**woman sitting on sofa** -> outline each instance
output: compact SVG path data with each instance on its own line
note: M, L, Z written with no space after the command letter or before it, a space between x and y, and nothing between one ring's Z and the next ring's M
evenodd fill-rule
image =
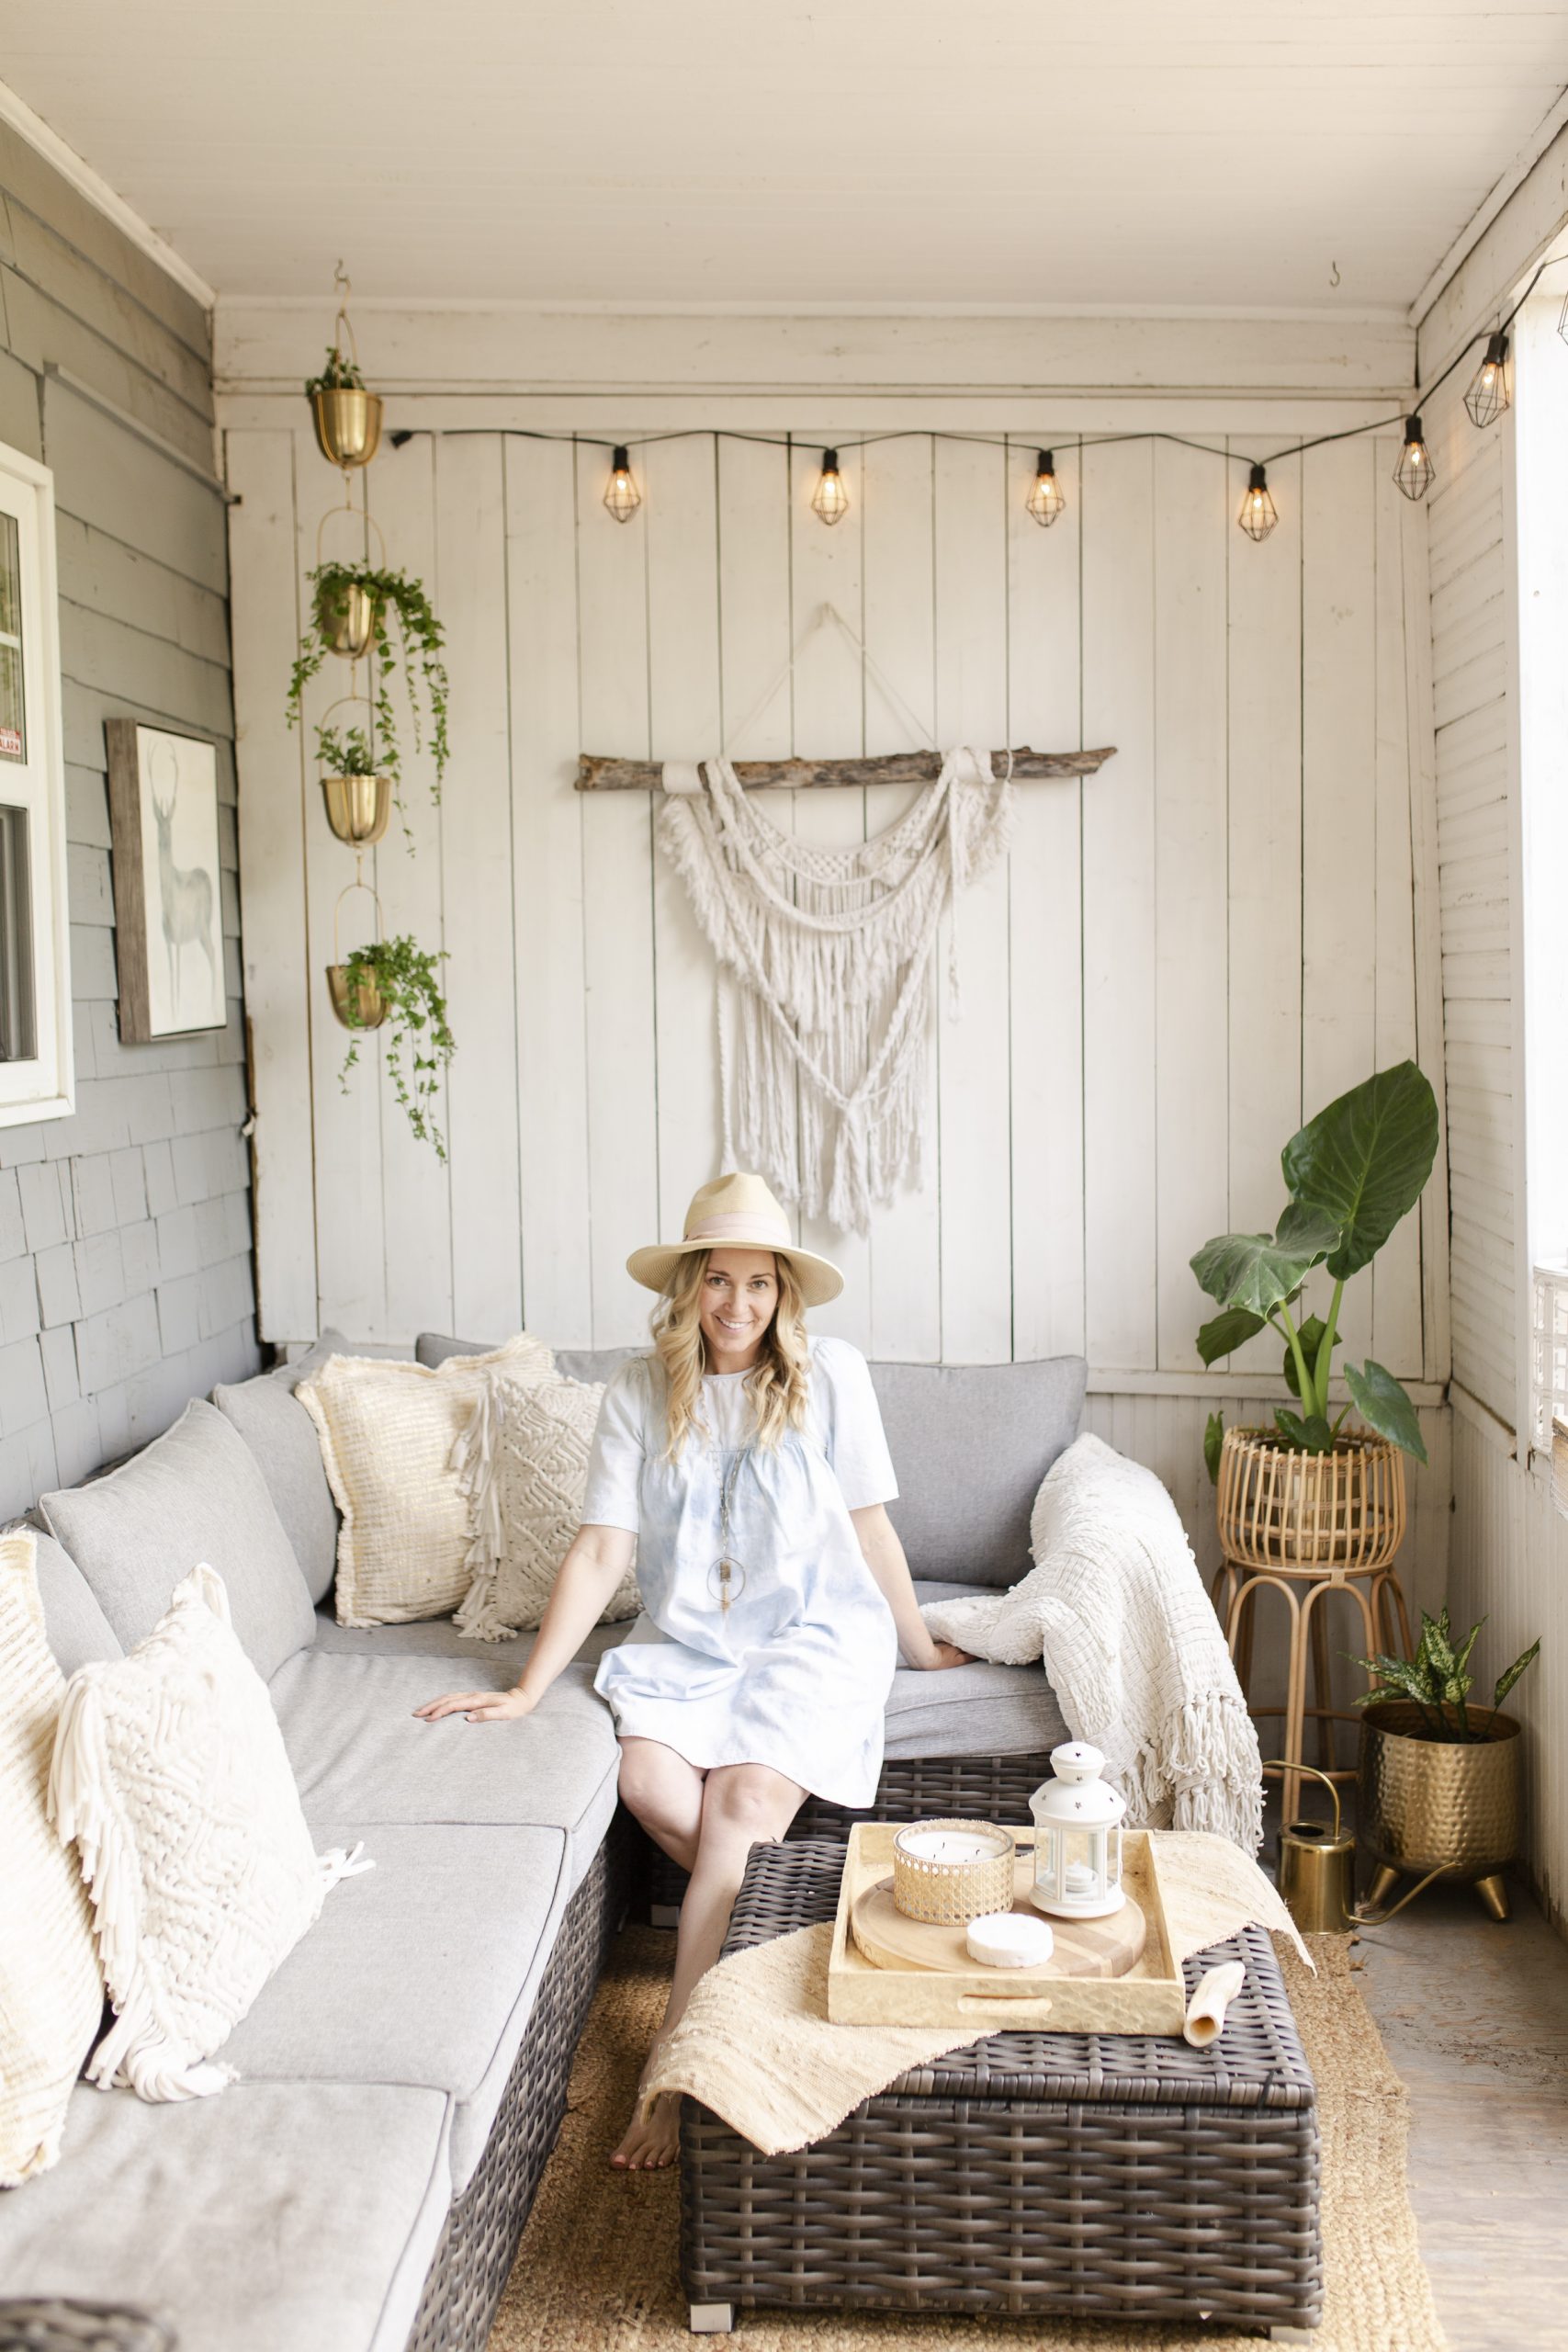
M623 1364L607 1386L595 1435L580 1531L566 1556L535 1646L514 1690L446 1695L418 1711L428 1720L460 1711L475 1723L527 1715L578 1650L636 1555L643 1611L628 1640L602 1657L594 1686L613 1708L621 1746L620 1797L665 1852L690 1873L660 2041L680 2019L695 1982L717 1958L751 1844L783 1838L807 1792L852 1808L872 1803L881 1770L885 1708L899 1651L910 1667L936 1668L964 1663L965 1653L933 1640L920 1617L903 1550L884 1507L897 1492L865 1360L847 1341L807 1337L804 1310L839 1295L843 1277L826 1259L795 1246L782 1208L760 1176L734 1173L703 1187L693 1199L681 1243L634 1251L627 1271L661 1297L653 1317L654 1351ZM676 2153L676 2101L661 2098L644 2119L640 2100L612 2162L632 2169L669 2165Z

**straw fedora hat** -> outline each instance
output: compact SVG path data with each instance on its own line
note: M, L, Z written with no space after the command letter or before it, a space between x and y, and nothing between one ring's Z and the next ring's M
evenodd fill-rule
M634 1280L653 1291L664 1292L680 1261L694 1252L719 1247L772 1250L789 1261L807 1307L822 1305L838 1296L843 1288L843 1275L829 1261L795 1244L784 1211L763 1179L752 1173L739 1172L723 1175L697 1190L686 1213L682 1240L671 1245L650 1245L632 1252L626 1264Z

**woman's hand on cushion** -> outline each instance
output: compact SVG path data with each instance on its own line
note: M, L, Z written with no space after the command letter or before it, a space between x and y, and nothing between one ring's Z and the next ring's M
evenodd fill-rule
M537 1701L518 1688L500 1691L493 1690L447 1694L429 1702L413 1712L418 1719L434 1722L455 1713L464 1713L469 1722L497 1722L525 1716L533 1712Z
M928 1671L962 1666L974 1662L973 1656L952 1644L933 1637L934 1657L928 1662Z

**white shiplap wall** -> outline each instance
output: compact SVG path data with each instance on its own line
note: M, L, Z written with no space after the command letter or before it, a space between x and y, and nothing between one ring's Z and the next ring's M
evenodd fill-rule
M1211 1404L1241 1408L1277 1371L1272 1342L1204 1375L1192 1342L1204 1308L1186 1261L1211 1231L1272 1220L1280 1204L1278 1149L1302 1116L1374 1067L1413 1052L1437 1072L1436 972L1426 973L1421 729L1410 718L1408 616L1425 586L1419 525L1391 486L1392 446L1352 441L1283 462L1271 476L1282 521L1262 548L1235 530L1240 476L1201 451L1153 443L1056 450L1069 509L1048 534L1022 512L1034 450L904 435L845 456L852 510L829 533L807 505L823 443L853 440L857 419L829 408L787 447L705 435L653 445L638 459L646 504L626 528L604 514L603 450L489 433L423 435L374 467L371 500L394 560L426 576L446 627L453 680L453 764L441 812L414 799L415 860L390 838L373 860L388 927L446 944L457 1056L446 1106L450 1165L412 1143L371 1063L343 1094L325 982L334 897L353 873L281 715L289 649L332 479L302 432L252 418L228 430L242 775L248 995L257 1064L262 1317L267 1337L293 1342L326 1325L401 1340L423 1325L496 1334L526 1320L562 1344L629 1340L648 1306L623 1270L629 1248L677 1223L717 1157L712 960L655 845L649 799L572 792L577 750L700 756L752 708L829 599L939 741L1119 746L1093 782L1025 785L1012 858L959 907L962 1012L933 1024L925 1180L860 1241L806 1227L847 1267L846 1297L824 1320L879 1356L984 1362L1085 1349L1107 1425L1122 1414L1205 1526L1199 1440ZM753 755L895 750L912 734L841 638L818 631L736 751ZM1441 1216L1405 1226L1351 1308L1350 1341L1416 1381L1443 1377ZM883 827L910 796L883 787L779 797L775 820L824 842ZM1440 1587L1446 1524L1436 1508L1422 1585ZM1431 1500L1447 1505L1440 1436Z

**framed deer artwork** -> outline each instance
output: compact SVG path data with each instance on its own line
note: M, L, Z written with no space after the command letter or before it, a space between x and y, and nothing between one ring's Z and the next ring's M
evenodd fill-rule
M215 745L125 718L106 721L113 863L121 1041L141 1042L223 1026L227 1018L221 918Z

